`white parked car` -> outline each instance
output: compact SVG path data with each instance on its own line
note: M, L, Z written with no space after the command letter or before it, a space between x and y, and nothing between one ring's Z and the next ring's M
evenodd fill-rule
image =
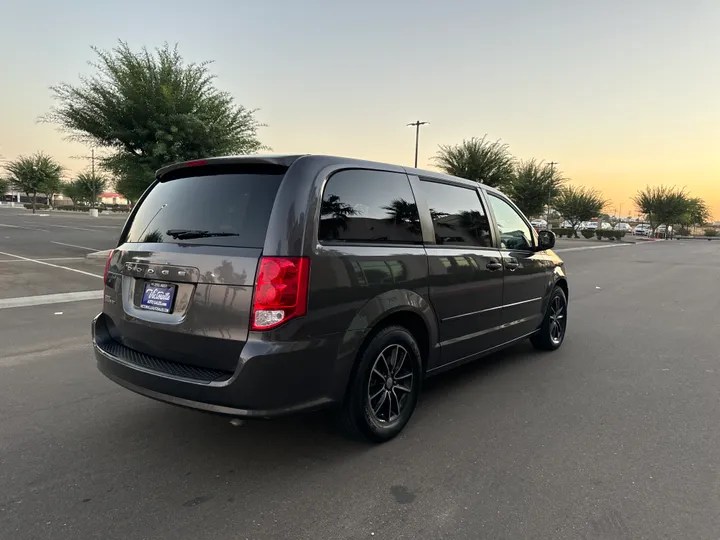
M531 220L531 225L536 229L543 229L547 227L547 221L542 219L535 219Z
M649 236L651 233L651 229L650 225L646 224L638 224L633 231L633 235L640 236Z
M628 223L622 222L615 224L615 229L621 231L631 231L631 227Z

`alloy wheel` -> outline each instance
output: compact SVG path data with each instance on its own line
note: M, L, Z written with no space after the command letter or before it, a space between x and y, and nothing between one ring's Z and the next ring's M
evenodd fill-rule
M565 304L563 300L560 296L555 296L551 303L549 316L550 318L549 331L551 340L555 345L559 345L563 339L567 321Z
M376 358L370 372L367 397L368 412L379 424L388 424L393 422L401 416L411 398L414 383L413 364L410 354L402 345L392 344L385 348Z

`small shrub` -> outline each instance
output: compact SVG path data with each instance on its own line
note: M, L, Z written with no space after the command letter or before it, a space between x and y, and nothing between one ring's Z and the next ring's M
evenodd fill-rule
M704 235L708 237L714 237L718 236L718 232L716 229L712 228L706 228L704 232Z
M595 237L595 231L586 229L582 229L581 233L585 239L591 239L594 235Z
M603 232L602 229L598 228L594 231L594 233L599 241L600 240L601 240L603 236Z
M35 206L36 211L37 210L46 210L50 207L46 204L37 203ZM33 207L31 203L25 203L24 206L27 209L32 209Z

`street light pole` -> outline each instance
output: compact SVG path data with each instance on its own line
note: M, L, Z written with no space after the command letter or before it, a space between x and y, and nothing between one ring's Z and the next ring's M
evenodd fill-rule
M418 120L415 122L407 124L407 126L416 126L415 154L414 167L417 168L418 164L418 158L419 136L419 130L421 125L429 124L429 122L421 121Z
M552 197L552 189L553 185L552 181L554 178L554 166L558 164L558 162L551 161L549 164L551 171L550 183L548 189L548 199L546 222L547 221L546 227L550 228L550 205Z
M95 147L91 148L91 169L93 185L92 184L93 202L92 207L94 208L96 201L96 193L95 170L95 163L94 152L94 148Z

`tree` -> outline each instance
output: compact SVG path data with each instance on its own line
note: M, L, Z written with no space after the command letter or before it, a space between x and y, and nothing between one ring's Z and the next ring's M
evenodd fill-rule
M700 198L689 198L687 201L687 205L686 210L679 222L688 229L694 226L700 226L706 223L710 218L710 212L704 200Z
M510 153L507 145L499 141L491 142L483 138L473 138L456 145L440 145L439 150L433 160L442 170L448 174L471 180L494 187L504 187L512 181L514 174L515 159Z
M98 196L104 192L108 183L107 179L101 175L91 172L82 172L77 175L76 181L80 189L84 199L90 200L92 206L95 206Z
M218 155L254 153L264 148L256 136L261 125L255 118L255 112L235 103L231 95L216 88L208 63L185 63L177 48L166 44L152 52L144 48L137 52L121 41L114 49L108 51L92 48L99 59L92 65L97 71L95 75L81 79L78 85L63 83L51 89L57 104L43 120L58 123L69 139L105 149L106 155L100 158L101 166L118 178L124 196L135 201L152 181L156 170L169 163Z
M63 195L71 200L73 204L73 209L77 209L77 204L85 199L85 190L83 186L76 180L64 183L62 187L61 192Z
M599 215L607 201L599 192L591 188L571 186L566 186L560 190L560 192L554 203L555 208L566 220L570 222L575 234L577 238L577 225L583 221L587 221Z
M60 175L55 175L57 176L52 176L46 179L43 184L43 190L46 194L49 206L54 206L54 199L56 194L60 193L62 189L63 183L62 179Z
M6 194L10 189L10 181L3 178L0 178L0 196L2 196Z
M531 159L518 163L508 190L508 193L515 203L526 215L537 216L541 214L544 206L549 205L554 198L558 196L565 180L560 172L550 165Z
M36 210L37 192L44 193L47 185L54 185L60 180L64 168L46 154L39 152L30 156L19 156L16 160L8 162L4 167L9 174L9 182L13 189L23 192L31 201L33 214Z
M654 232L657 227L662 224L669 226L681 222L689 207L689 198L684 190L673 187L659 186L647 186L645 190L639 191L633 199L633 200L642 213L646 215L651 227Z

